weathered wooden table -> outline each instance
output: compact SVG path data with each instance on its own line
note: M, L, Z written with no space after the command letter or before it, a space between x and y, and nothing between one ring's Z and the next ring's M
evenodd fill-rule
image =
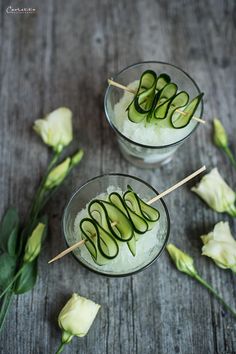
M1 127L0 131L1 157L0 209L1 215L9 204L17 205L24 220L35 189L48 161L50 153L32 131L33 121L59 106L65 105L73 110L75 135L86 152L84 159L46 209L50 217L50 233L40 258L38 281L33 291L15 299L1 335L0 348L2 354L43 354L54 352L60 340L60 331L57 325L57 316L61 308L72 292L77 292L102 304L102 308L88 336L80 340L74 339L72 344L65 349L65 353L128 354L163 354L170 353L195 354L216 353L223 354L236 353L236 322L229 314L225 314L218 302L202 287L186 276L178 272L164 252L159 261L143 272L129 278L111 279L96 275L83 268L69 255L62 260L49 266L46 262L65 247L60 225L63 209L73 190L90 178L105 172L123 172L143 178L161 191L205 163L209 169L216 165L231 186L235 186L235 173L221 152L213 146L211 121L205 126L201 126L185 145L179 149L174 160L166 166L154 170L140 170L128 164L119 153L114 135L105 120L103 106L106 78L129 64L143 60L161 60L176 64L191 74L205 93L205 104L204 117L210 121L215 116L221 117L228 131L233 150L236 155L235 136L236 132L235 113L236 98L235 94L236 58L235 2L219 0L191 1L111 1L107 0L83 1L16 1L3 1L1 8ZM210 231L217 221L228 220L236 236L236 224L233 219L213 212L194 195L189 190L196 180L165 198L171 217L171 241L195 257L200 274L214 286L232 306L236 308L235 277L228 271L220 270L208 259L200 256L201 242L199 236ZM13 7L36 7L36 14L7 14L6 10L9 5Z

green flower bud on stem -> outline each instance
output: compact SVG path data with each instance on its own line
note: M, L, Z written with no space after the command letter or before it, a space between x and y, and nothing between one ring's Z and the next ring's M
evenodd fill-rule
M83 158L84 152L81 148L79 151L72 156L71 157L71 167L73 167L77 165L81 160Z
M228 145L228 138L225 130L220 120L215 118L213 122L214 129L214 133L213 137L215 145L220 148L225 149Z
M213 134L213 139L216 146L224 150L234 168L236 169L236 160L231 151L228 144L228 137L226 132L222 124L219 119L214 119L213 124L214 131Z
M236 312L227 304L225 302L222 297L220 297L218 293L203 279L199 276L193 264L193 259L188 255L182 251L172 244L168 244L167 246L167 250L170 256L177 268L179 270L194 278L195 279L201 284L205 287L222 303L224 307L236 317Z
M51 170L45 182L45 188L48 189L52 189L61 184L67 175L69 171L71 159L68 157L61 163Z
M166 248L171 258L175 264L178 270L187 274L191 276L193 276L197 274L197 272L195 268L193 263L193 259L185 253L172 244L168 244Z
M26 263L31 262L38 256L41 250L42 241L45 229L45 224L41 223L39 223L33 231L33 232L29 238L28 239L25 248L25 252L23 261Z

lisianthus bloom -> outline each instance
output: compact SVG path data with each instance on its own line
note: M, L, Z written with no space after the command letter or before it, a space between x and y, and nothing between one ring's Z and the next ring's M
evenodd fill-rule
M45 224L41 223L38 223L38 224L34 230L33 231L31 235L28 239L26 244L25 249L24 259L23 259L25 263L32 262L39 254L41 250L42 241L45 229Z
M213 259L216 264L220 267L224 269L230 269L234 272L236 272L236 241L232 236L228 222L218 222L214 227L213 231L212 231L206 235L201 236L202 241L204 245L202 248L202 254L209 257Z
M66 304L61 311L58 318L58 323L60 327L63 331L62 340L63 343L69 343L74 336L82 337L87 334L101 306L90 300L84 297L79 296L75 292Z
M71 110L65 107L61 107L46 115L46 118L36 120L33 127L34 129L44 142L46 144L52 147L55 151L59 152L72 141L73 137L72 126L72 114Z
M188 255L179 249L174 245L172 244L168 244L166 248L171 258L175 264L178 270L192 276L198 273L197 272L195 268L193 263L193 259Z
M236 194L228 185L223 179L215 167L211 172L207 174L203 177L198 185L192 188L192 191L198 195L213 209L218 212L227 212L232 216L236 216L236 206L235 208Z

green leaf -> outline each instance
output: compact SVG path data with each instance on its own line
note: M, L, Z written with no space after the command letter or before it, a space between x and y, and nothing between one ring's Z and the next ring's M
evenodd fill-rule
M33 260L35 261L29 263L25 263L23 266L23 269L20 275L16 281L15 284L14 290L15 294L22 294L32 289L34 286L36 282L37 276L37 259Z
M15 273L17 262L17 257L10 256L9 254L5 253L4 253L0 255L0 289L4 290L8 285L13 278Z
M16 209L12 207L10 207L5 214L1 222L0 227L0 249L6 252L10 255L12 256L16 255L17 251L17 238L19 226L19 218L18 213Z

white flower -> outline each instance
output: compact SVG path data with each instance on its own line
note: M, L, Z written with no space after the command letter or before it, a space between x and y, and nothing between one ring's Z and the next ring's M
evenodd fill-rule
M198 195L213 209L218 212L228 212L231 216L236 216L236 209L235 205L236 195L234 191L228 186L221 176L215 167L211 172L205 175L197 186L192 188L192 191Z
M67 338L66 342L70 341L74 335L75 336L82 337L86 335L90 328L97 314L97 313L101 306L97 304L90 300L80 296L74 293L66 304L61 311L58 318L58 322L60 327L63 331L63 338L65 339Z
M45 225L42 223L38 223L38 224L34 230L33 231L31 235L28 239L25 247L24 262L32 262L39 254L41 250L41 248L42 240L45 228Z
M59 185L64 179L67 175L70 168L71 160L72 159L68 157L61 163L54 168L52 169L47 178L45 184L45 186L47 189L51 189Z
M202 248L202 254L209 257L213 259L218 266L224 269L230 269L234 272L236 272L236 242L231 233L228 222L218 222L215 226L212 232L211 232L206 235L201 236L204 245Z
M45 119L39 119L35 121L33 128L46 144L53 147L54 150L59 152L72 141L73 137L72 128L72 114L71 110L65 107L61 107L46 115Z
M187 274L191 276L195 276L197 273L196 268L195 270L193 259L188 255L179 249L174 245L172 244L168 244L166 248L171 258L175 264L178 270Z

